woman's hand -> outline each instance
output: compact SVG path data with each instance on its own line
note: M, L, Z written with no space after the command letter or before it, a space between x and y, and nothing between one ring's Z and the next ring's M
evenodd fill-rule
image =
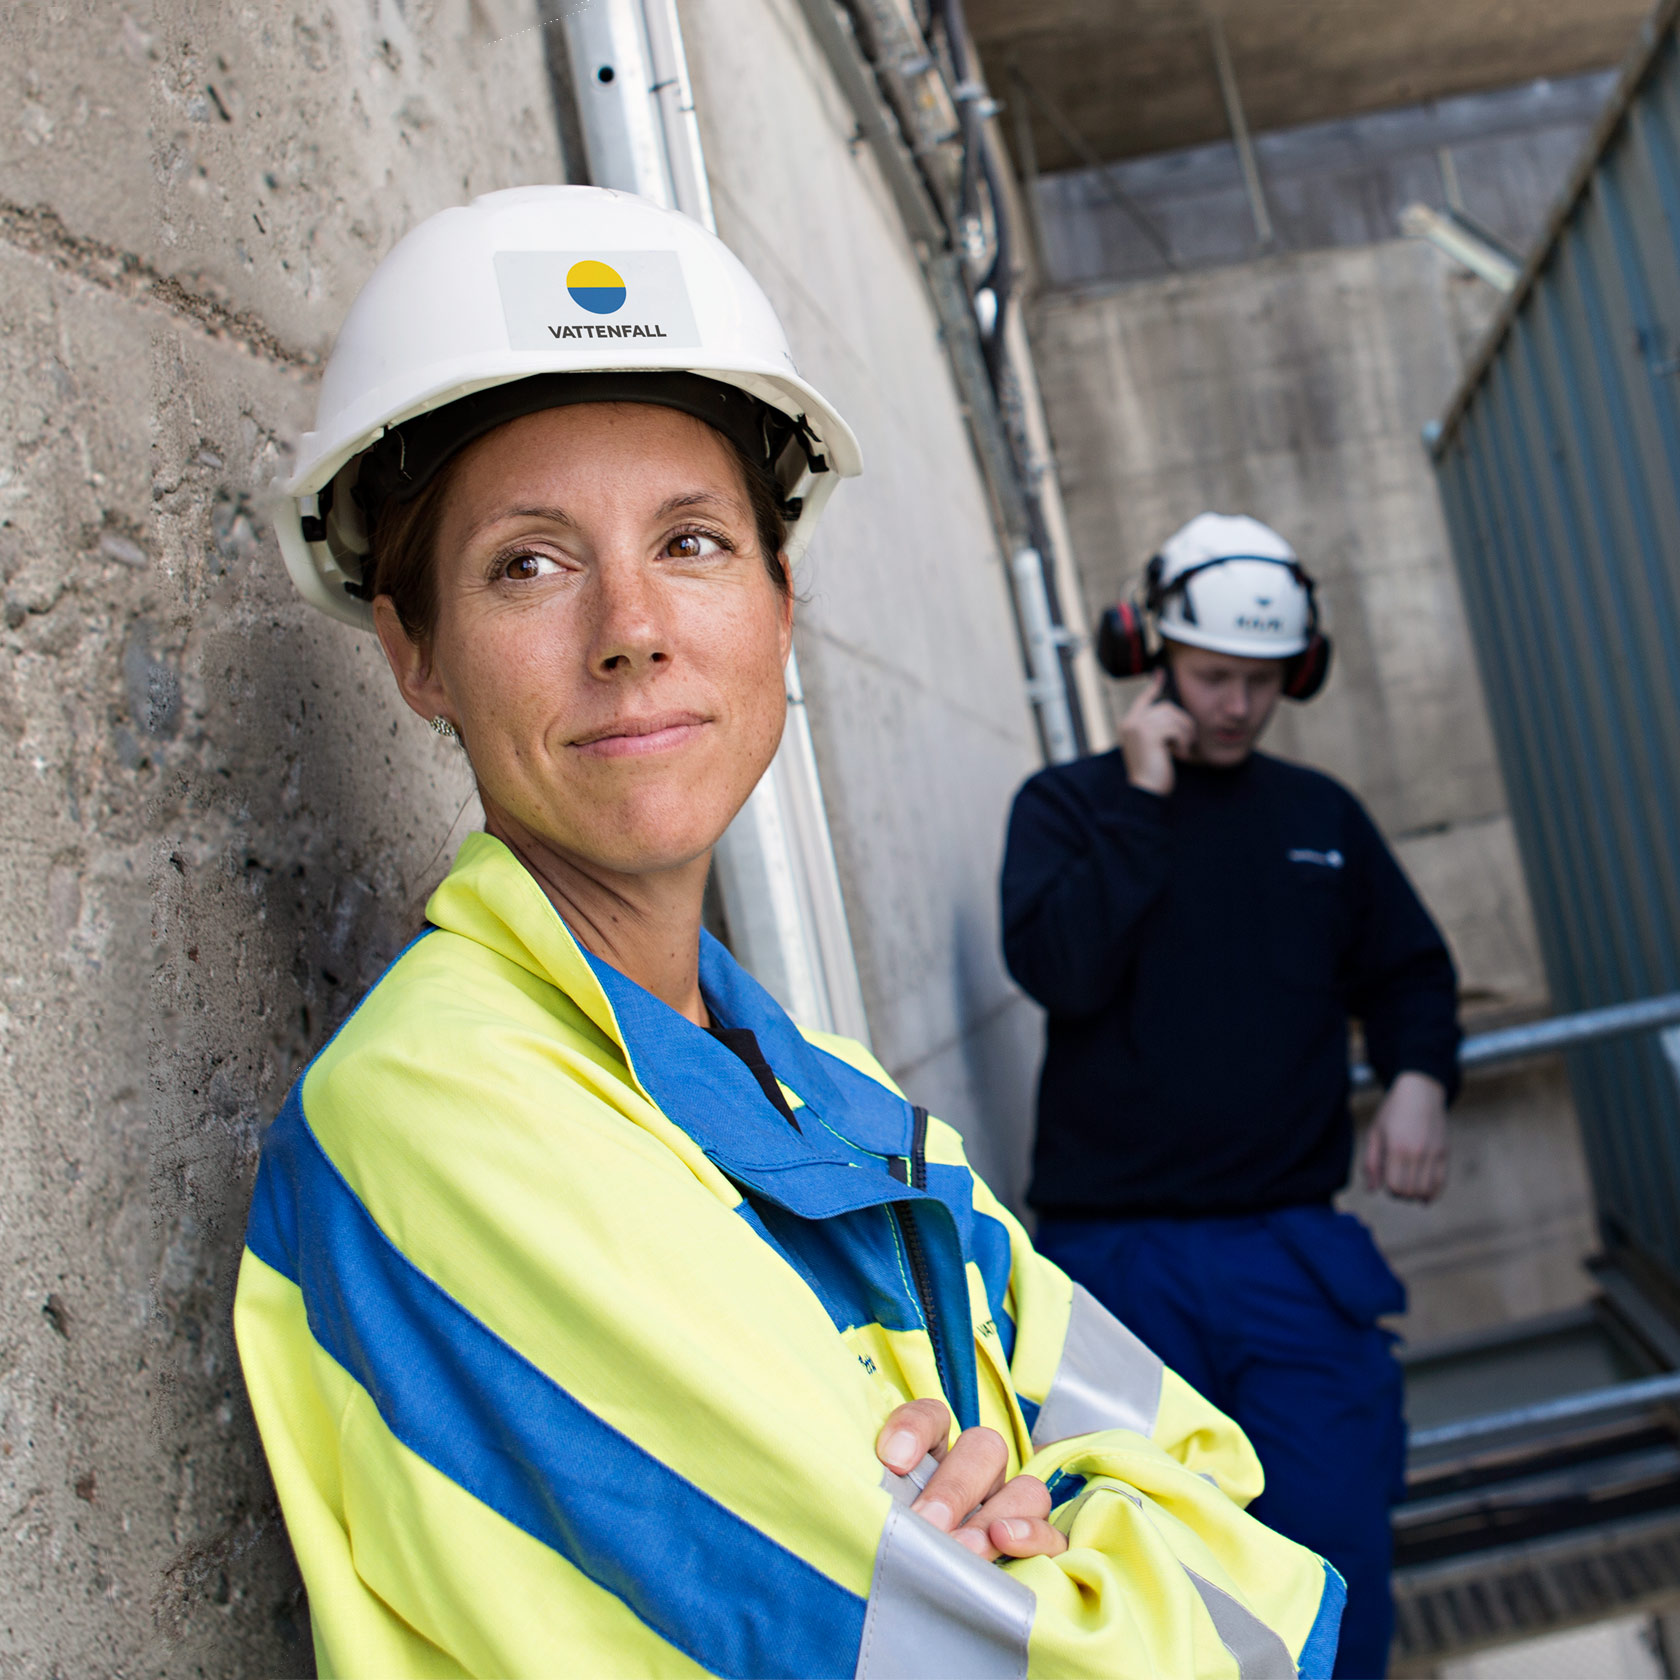
M1068 1547L1067 1538L1046 1520L1051 1509L1047 1485L1036 1477L1021 1475L1004 1482L1008 1451L1000 1434L987 1427L969 1428L947 1449L952 1414L942 1402L924 1398L897 1407L881 1430L876 1447L878 1459L895 1474L908 1475L930 1452L940 1464L910 1509L985 1560L1058 1555Z

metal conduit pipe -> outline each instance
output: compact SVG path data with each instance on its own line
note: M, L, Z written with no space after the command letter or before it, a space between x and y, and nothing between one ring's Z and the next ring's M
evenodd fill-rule
M978 74L961 0L933 0L932 14L942 25L956 83L951 92L961 117L963 140L962 165L962 189L957 211L959 247L965 256L972 255L967 246L978 237L981 212L978 188L982 170L980 134L989 101L983 81ZM998 250L990 273L995 276L1006 259L1006 241L1000 227L998 234ZM1009 277L1005 269L1005 284Z
M802 1025L869 1041L869 1031L796 657L790 656L787 668L788 719L777 757L718 845L714 861L734 954ZM627 190L681 211L715 232L715 220L675 0L594 0L567 12L561 21L569 77L592 183Z
M1006 364L1012 377L1024 472L1036 492L1039 513L1048 541L1043 553L1047 573L1053 582L1059 607L1059 655L1066 682L1078 700L1085 752L1105 752L1115 745L1100 670L1095 660L1070 531L1055 468L1052 440L1020 307L1010 310L1002 328L1008 339Z
M1045 582L1045 562L1039 550L1030 546L1017 549L1011 559L1011 571L1029 675L1028 693L1038 713L1047 756L1052 763L1067 762L1080 756L1062 668L1062 634L1054 621Z
M1011 202L1002 182L993 119L997 109L983 83L959 0L935 0L932 12L945 43L948 73L909 10L888 0L853 0L849 11L829 0L799 0L802 12L857 120L859 136L869 142L920 257L962 397L1008 561L1008 576L1033 708L1045 757L1058 763L1090 751L1094 736L1107 746L1100 691L1088 653L1065 519L1047 515L1045 487L1054 485L1054 468L1025 333L1019 328ZM916 133L903 111L906 82L937 75L963 143L954 196L943 190L927 160L945 138ZM887 54L888 63L871 59L865 40ZM987 207L991 213L990 262L985 228Z
M1053 451L1020 298L1015 216L996 117L986 119L979 136L985 179L994 209L997 251L985 282L996 299L992 329L986 337L987 363L1025 493L1034 546L1039 556L1039 584L1018 570L1016 587L1042 592L1054 640L1054 691L1038 690L1066 714L1070 733L1064 758L1046 739L1051 763L1110 748L1113 740L1084 612L1082 593L1061 498Z
M1031 544L1015 548L1010 564L1017 618L1028 670L1028 695L1036 711L1045 754L1050 763L1069 762L1081 756L1086 744L1079 705L1070 685L1067 654L1070 641L1049 556L1052 545L1021 419L1009 409L1021 406L1023 378L1015 363L1026 360L1024 336L1011 331L1018 313L1013 227L998 167L997 152L982 116L978 79L970 81L972 60L965 47L957 69L971 95L961 106L964 118L964 203L978 223L977 180L985 181L993 211L994 255L975 298L991 293L991 323L979 322L986 365L1022 483ZM963 39L962 14L957 0L946 0L946 29Z
M995 120L999 107L985 92L961 0L938 0L937 9L967 101L962 108L975 118L965 129L965 164L976 155L990 202L995 246L993 260L980 285L993 296L990 325L981 327L987 363L1024 492L1038 574L1036 582L1018 551L1014 572L1036 703L1041 709L1048 758L1055 763L1112 745L1101 688L1089 650L1089 638L1036 375L1019 296L1020 267L1014 205L1007 181L1008 170ZM1047 613L1054 644L1054 669L1041 672L1034 662L1028 623ZM1051 735L1057 719L1044 719L1044 707L1064 716L1068 733ZM1023 589L1036 599L1021 600Z

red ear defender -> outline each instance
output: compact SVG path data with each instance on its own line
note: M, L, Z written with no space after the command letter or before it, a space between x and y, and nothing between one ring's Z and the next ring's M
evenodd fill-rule
M1319 693L1328 677L1332 654L1331 639L1315 628L1311 633L1308 645L1287 663L1283 691L1285 697L1300 702L1309 700Z
M1141 675L1152 669L1156 661L1150 649L1145 631L1144 615L1134 602L1121 602L1105 610L1099 623L1095 652L1102 667L1111 677L1124 678Z

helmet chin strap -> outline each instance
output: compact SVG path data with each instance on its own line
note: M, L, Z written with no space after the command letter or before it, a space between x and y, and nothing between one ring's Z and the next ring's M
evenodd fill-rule
M1186 590L1188 583L1202 573L1233 562L1250 561L1284 567L1308 597L1309 633L1317 628L1316 584L1299 561L1272 555L1233 553L1213 557L1185 568L1169 579L1164 579L1164 563L1161 555L1154 556L1146 576L1145 606L1157 616L1175 595L1184 595L1188 621L1194 623L1195 619Z

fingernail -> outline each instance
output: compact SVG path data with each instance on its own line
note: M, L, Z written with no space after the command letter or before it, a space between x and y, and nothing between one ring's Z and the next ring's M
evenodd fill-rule
M901 1474L913 1467L919 1458L916 1436L908 1430L900 1430L888 1437L882 1454L889 1465Z
M945 1504L937 1500L915 1502L912 1509L934 1526L948 1531L954 1520L953 1514Z
M1011 1539L1018 1541L1022 1541L1028 1538L1031 1532L1031 1525L1023 1519L1005 1519L1003 1525Z

